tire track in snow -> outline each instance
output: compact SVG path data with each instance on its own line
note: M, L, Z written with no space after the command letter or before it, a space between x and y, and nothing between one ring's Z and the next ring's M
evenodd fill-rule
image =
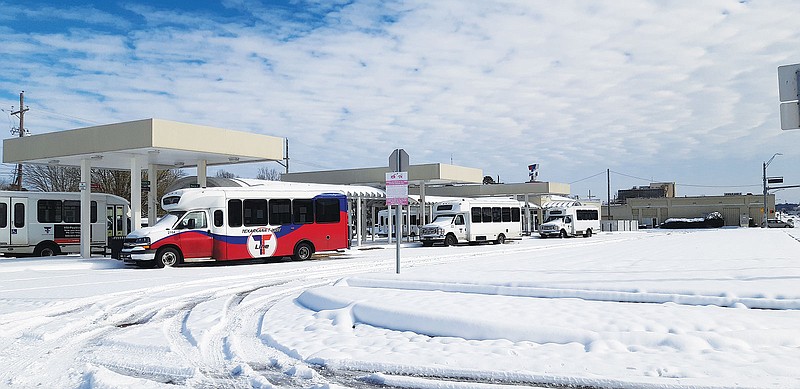
M29 311L1 315L0 354L11 356L3 359L11 362L0 370L0 384L12 384L72 387L80 386L85 363L106 367L118 374L155 381L199 387L238 386L252 387L259 383L276 382L281 386L306 387L310 384L336 382L335 373L327 378L315 373L308 365L265 344L260 336L264 315L276 302L299 294L302 290L331 283L342 277L367 272L393 272L394 261L376 261L373 256L344 255L307 262L308 266L279 270L269 267L245 274L219 276L64 301ZM410 267L455 262L487 255L497 256L514 255L551 249L568 244L553 240L557 245L515 247L513 243L506 246L487 245L485 250L462 252L455 247L452 252L418 250L403 257L403 267ZM227 299L219 315L219 322L208 330L202 339L190 339L189 317L200 304L217 299ZM121 346L110 338L143 327L163 328L170 350L131 345ZM172 367L135 361L120 361L103 357L125 348L151 354L156 362L161 358L177 358ZM596 245L647 237L617 237L601 240L569 240L569 246ZM57 372L46 374L49 366L71 366L75 373ZM74 361L90 348L89 360ZM163 271L181 271L177 268Z

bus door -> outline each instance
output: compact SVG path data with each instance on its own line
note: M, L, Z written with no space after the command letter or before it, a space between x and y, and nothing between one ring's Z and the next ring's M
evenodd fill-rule
M0 228L3 233L4 237L8 237L8 240L11 245L28 245L28 225L26 216L27 208L27 199L23 198L7 198L0 199L0 202L8 204L6 228Z
M224 211L221 209L217 209L212 212L212 224L211 228L213 241L212 256L215 259L227 259L227 245L223 237L225 237L227 232L224 221Z
M179 232L179 246L183 254L184 258L208 258L212 257L213 245L213 238L210 230L206 211L202 210L188 212L178 224L176 228Z
M106 215L106 234L108 238L115 237L122 237L126 236L128 232L126 227L125 218L124 206L120 205L108 205Z
M10 204L10 197L0 197L0 245L7 245L10 243L11 221L10 213L11 209Z
M465 216L462 214L457 214L454 218L454 232L459 241L469 240L465 220Z

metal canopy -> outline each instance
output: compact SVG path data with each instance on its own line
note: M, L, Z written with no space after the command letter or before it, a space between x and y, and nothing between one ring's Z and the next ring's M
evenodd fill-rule
M215 165L278 160L283 159L284 139L268 136L156 119L135 121L90 127L3 140L3 163L47 164L61 166L80 166L81 174L80 190L81 196L81 257L90 258L90 222L91 168L131 170L131 228L136 229L141 226L141 203L142 189L141 170L147 169L149 184L157 187L157 169L197 167L197 179L200 186L206 186L206 169L208 165ZM148 209L156 209L155 191L148 191ZM155 223L155 211L148 214L150 224Z
M132 158L140 159L142 163L155 165L162 169L169 168L196 167L202 160L209 166L214 165L283 160L284 138L275 137L156 119L147 119L135 121L96 126L3 140L3 163L26 163L68 166L80 166L82 160L89 158L93 167L112 169L130 170Z
M381 187L385 185L385 173L390 172L388 167L334 170L311 172L291 173L282 175L282 180L286 181L354 185L367 185ZM413 165L409 166L409 183L416 185L423 184L427 185L436 184L471 183L481 183L483 179L482 170L478 169L445 164L436 163L432 164Z

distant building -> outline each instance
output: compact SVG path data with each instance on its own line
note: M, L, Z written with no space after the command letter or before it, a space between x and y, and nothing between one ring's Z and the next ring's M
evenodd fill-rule
M617 196L617 202L619 203L626 204L628 199L635 198L670 198L675 197L675 183L652 183L648 186L634 187L630 189L619 190Z
M611 215L608 215L608 208L603 206L603 220L637 220L640 226L651 227L657 226L670 218L695 218L704 217L712 212L719 212L723 217L726 226L745 226L760 225L764 212L764 197L760 195L731 193L721 196L664 197L654 198L628 198L625 204L617 204L610 207ZM770 193L767 197L767 206L769 218L775 217L775 195Z

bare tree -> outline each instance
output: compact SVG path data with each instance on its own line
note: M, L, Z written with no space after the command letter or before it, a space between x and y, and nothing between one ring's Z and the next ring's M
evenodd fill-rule
M259 168L256 178L262 180L281 181L281 173L275 169L264 166Z
M79 190L80 176L80 169L76 167L71 167L44 165L25 165L24 184L30 190L50 192L74 192Z
M80 169L76 167L71 167L40 165L26 165L25 181L26 185L30 190L41 191L55 191L74 192L79 190L80 174ZM124 198L130 201L131 195L130 172L123 170L93 169L91 173L91 181L100 187L92 192L113 194ZM180 170L173 169L157 171L157 198L161 198L167 189L178 179L186 174ZM147 212L147 196L142 196L142 211Z
M11 190L12 188L12 184L8 181L5 179L0 179L0 190Z
M221 178L237 178L237 175L231 172L225 171L227 170L220 170L216 172L216 177Z

